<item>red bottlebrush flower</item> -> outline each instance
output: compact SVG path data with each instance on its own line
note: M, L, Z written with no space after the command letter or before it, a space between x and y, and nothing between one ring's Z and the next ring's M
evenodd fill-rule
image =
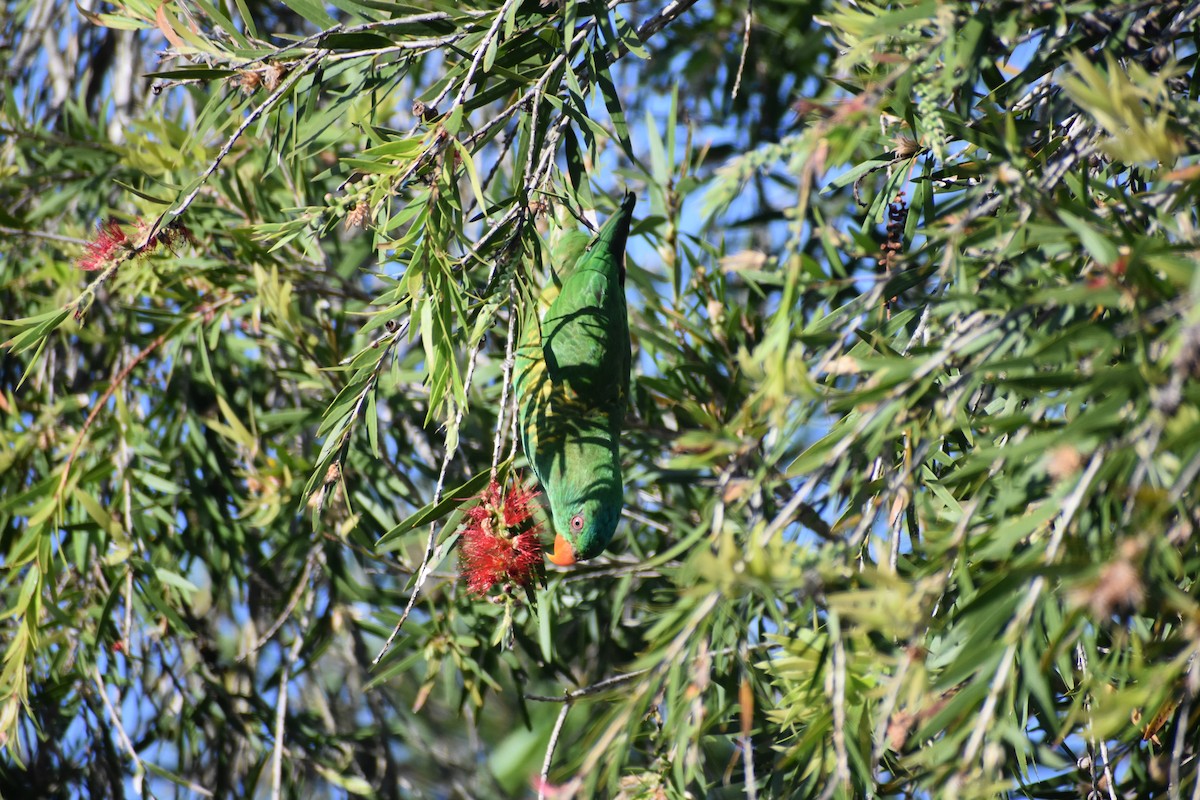
M116 251L126 245L128 238L116 220L111 218L99 227L96 238L86 246L84 255L79 258L77 262L78 267L87 271L92 271L98 269L111 259Z
M536 491L513 487L505 496L499 484L494 481L480 494L478 504L466 512L467 522L459 543L460 568L470 591L482 595L498 584L529 586L543 567L542 545L540 540L541 526L533 522L532 500L537 495Z

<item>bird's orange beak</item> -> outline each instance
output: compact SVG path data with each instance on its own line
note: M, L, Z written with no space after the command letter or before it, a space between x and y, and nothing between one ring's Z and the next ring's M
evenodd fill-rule
M553 553L547 557L553 563L560 566L570 566L577 562L573 547L562 535L556 533Z

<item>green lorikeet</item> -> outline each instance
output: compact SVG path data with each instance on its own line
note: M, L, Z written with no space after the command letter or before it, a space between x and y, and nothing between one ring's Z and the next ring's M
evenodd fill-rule
M536 312L526 321L515 357L515 392L524 450L547 496L556 537L551 561L562 566L599 555L611 541L623 504L623 486L618 446L628 395L631 351L624 287L626 245L636 198L627 193L619 211L611 217L576 262L556 298L539 321Z

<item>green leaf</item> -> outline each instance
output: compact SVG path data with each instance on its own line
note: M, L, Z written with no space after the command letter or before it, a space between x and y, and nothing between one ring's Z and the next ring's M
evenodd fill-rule
M378 417L376 405L376 391L373 389L368 392L367 399L366 415L365 419L371 451L376 458L380 458L378 423Z
M284 5L291 9L310 22L322 29L332 28L337 22L326 11L319 0L284 0Z
M197 586L182 576L174 572L161 568L155 568L155 575L162 583L180 590L188 594L192 594L200 590Z
M628 127L620 98L607 67L596 60L594 64L596 84L600 91L612 122L613 129L626 154L633 155L634 151L630 138Z
M71 313L71 309L64 307L38 316L14 320L0 320L0 324L23 327L22 332L2 344L15 353L21 353L27 351L60 325L67 317Z
M1080 241L1094 259L1102 265L1114 265L1118 259L1118 251L1116 246L1091 225L1063 208L1058 208L1057 212L1058 218L1079 237Z
M314 765L318 772L328 781L344 790L349 794L362 797L375 797L375 791L369 782L360 777L352 775L345 775L338 771L318 763Z
M466 172L479 209L486 219L489 209L475 165L474 159L468 149L456 140L452 142L461 155L462 164Z
M165 206L170 205L172 201L149 194L117 179L114 179L114 183L141 198L160 205Z
M146 73L143 77L165 80L184 80L225 79L237 74L237 70L215 68L204 66L185 66L175 69Z

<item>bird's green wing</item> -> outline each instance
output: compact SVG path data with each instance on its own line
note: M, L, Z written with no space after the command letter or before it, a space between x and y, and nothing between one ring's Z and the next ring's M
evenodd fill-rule
M613 215L580 258L542 321L541 331L545 361L551 380L564 386L568 401L579 402L586 410L602 410L623 405L628 391L630 360L630 344L624 288L625 248L631 221L633 204L631 194L618 213Z

